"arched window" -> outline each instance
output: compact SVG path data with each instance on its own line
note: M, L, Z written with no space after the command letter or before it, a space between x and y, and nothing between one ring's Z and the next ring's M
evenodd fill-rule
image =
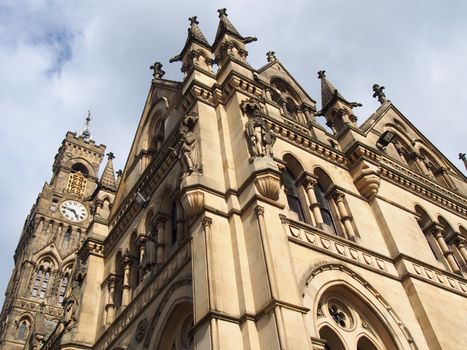
M336 226L334 222L333 215L331 211L330 204L328 200L325 195L322 185L319 182L314 188L317 201L319 205L325 231L328 231L337 234Z
M325 346L325 350L345 350L345 348L338 336L330 327L326 326L322 328L321 328L319 332L320 337L321 339L326 341Z
M27 337L29 332L29 322L26 320L24 319L20 321L18 326L17 339L20 340L26 340Z
M60 285L59 298L59 304L61 304L63 302L67 286L69 281L68 276L64 276L61 281Z
M88 176L89 174L88 168L83 164L78 162L78 163L73 164L72 167L71 166L73 172L79 172L83 174L84 176Z
M283 179L284 189L287 199L289 209L290 217L295 220L298 220L304 222L306 221L301 203L297 189L296 182L293 176L286 168L283 172Z
M367 337L363 336L358 341L357 346L357 350L378 350L378 349L371 340L370 341Z
M42 266L37 272L34 281L32 291L32 296L35 297L38 295L39 289L41 285L42 279L44 272Z
M335 350L353 349L364 350L389 349L397 349L393 338L383 322L370 305L360 298L349 289L341 285L336 285L328 289L324 292L319 300L315 322L318 329L320 338L326 342L326 349Z
M433 224L433 222L429 216L424 209L417 205L415 208L415 210L419 216L416 219L419 226L424 235L424 236L433 255L437 260L444 263L443 255L436 241L436 240L430 232L430 228Z
M48 270L46 271L45 272L44 277L42 281L42 284L40 289L39 296L40 299L44 299L46 295L48 285L50 277L50 271Z

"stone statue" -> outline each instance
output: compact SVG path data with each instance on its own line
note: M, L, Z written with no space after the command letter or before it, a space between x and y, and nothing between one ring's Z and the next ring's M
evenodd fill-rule
M259 106L255 101L248 101L243 103L242 104L242 109L247 115L249 119L245 126L247 138L250 146L251 153L253 158L260 157L273 157L273 152L272 148L275 142L276 138L271 132L262 118Z
M178 156L181 161L183 169L183 173L189 175L194 171L199 169L198 159L197 138L194 132L194 128L196 124L198 119L198 115L194 112L190 115L186 115L183 119L182 124L179 129L181 137L180 142L178 148L176 152Z

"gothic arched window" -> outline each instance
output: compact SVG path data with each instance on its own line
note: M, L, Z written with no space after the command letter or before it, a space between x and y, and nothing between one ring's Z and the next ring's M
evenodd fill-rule
M69 281L69 277L67 273L62 279L60 283L59 298L58 302L59 302L60 305L63 301L65 296L66 289L68 285Z
M283 171L283 180L284 188L287 199L287 201L291 216L291 218L304 222L306 221L301 203L297 189L296 182L292 174L291 174L287 169Z
M44 272L42 266L37 272L34 281L32 291L32 296L35 297L38 295L39 290Z
M329 202L325 195L322 185L318 183L314 188L317 201L319 205L321 214L325 227L333 233L337 234L336 226L335 225Z
M44 299L46 294L49 281L50 277L50 271L48 270L46 270L42 282L41 289L40 287L39 297L40 299Z
M23 319L19 323L17 335L17 339L21 340L25 340L27 338L29 331L29 323L28 321Z

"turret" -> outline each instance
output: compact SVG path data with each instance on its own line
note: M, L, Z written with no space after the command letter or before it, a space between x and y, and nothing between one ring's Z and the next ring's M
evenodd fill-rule
M215 55L216 61L221 68L229 57L240 61L246 63L246 58L248 53L244 46L247 44L256 41L257 37L243 37L229 20L226 8L218 9L220 19L216 35L212 48Z
M326 125L333 129L334 132L339 132L347 126L356 127L357 118L353 113L353 107L360 107L361 103L350 102L341 95L340 93L326 77L324 70L318 72L318 77L321 81L321 88L322 108L318 115L323 115L326 119Z
M189 18L190 24L190 28L188 28L188 36L185 44L180 54L170 59L170 62L182 61L182 66L181 71L187 75L189 70L195 66L211 72L213 63L212 56L211 47L205 37L198 25L197 15Z

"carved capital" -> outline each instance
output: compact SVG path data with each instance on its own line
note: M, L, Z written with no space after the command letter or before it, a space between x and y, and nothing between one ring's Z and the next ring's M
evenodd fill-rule
M307 174L305 174L301 180L301 183L305 189L306 190L314 189L314 188L318 182L318 180L315 176Z
M212 218L208 217L204 217L202 220L202 224L204 228L210 227L212 224Z
M440 225L434 222L427 228L427 232L428 232L438 239L439 238L443 238L445 234L444 228Z
M261 216L265 215L264 214L264 207L260 206L258 206L255 208L255 212L258 217Z
M165 223L166 223L168 219L165 215L159 214L154 218L153 223L157 229L162 229L165 227Z
M345 193L341 192L343 191L335 190L333 194L332 195L333 199L337 202L335 203L342 202L345 200Z

